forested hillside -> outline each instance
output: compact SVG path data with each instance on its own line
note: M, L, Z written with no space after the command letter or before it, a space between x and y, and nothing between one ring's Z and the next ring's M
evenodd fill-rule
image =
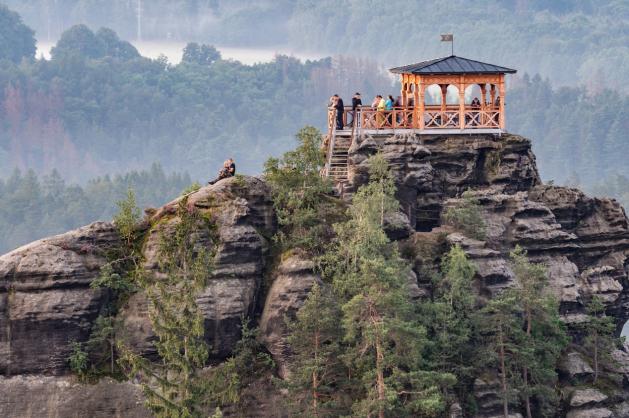
M230 156L236 157L240 171L259 173L264 159L286 149L293 133L307 122L324 124L327 99L340 85L383 91L391 82L374 63L347 59L334 63L329 59L303 63L289 57L278 57L271 63L247 66L238 62L222 60L215 48L191 44L187 47L181 65L171 65L164 59L151 60L139 56L135 48L109 30L92 31L82 24L66 31L53 50L51 60L35 60L32 34L27 31L6 34L7 43L32 44L12 60L0 60L0 101L3 111L0 115L0 175L7 176L14 167L45 172L57 168L64 177L78 180L108 173L146 167L159 160L166 170L186 168L196 178L206 178L215 173L224 159ZM0 7L0 14L19 17Z
M105 2L86 0L4 0L8 5L21 13L28 24L37 29L38 39L56 40L64 30L77 23L85 23L94 28L104 26L111 27L127 39L180 40L194 40L223 45L264 46L285 45L336 54L348 54L374 58L381 62L396 65L429 57L446 55L450 47L438 43L438 33L455 32L456 53L514 67L530 73L540 73L558 84L588 84L593 88L601 84L627 92L629 74L626 69L629 58L629 4L623 0L482 0L471 3L465 0L386 1L364 0L239 0L112 0ZM141 11L138 20L138 5Z

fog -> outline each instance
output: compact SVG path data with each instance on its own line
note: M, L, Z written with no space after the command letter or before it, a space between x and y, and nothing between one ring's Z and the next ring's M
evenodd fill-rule
M322 58L327 55L323 53L304 52L284 46L252 48L223 46L219 45L215 45L224 59L239 61L248 65L272 61L278 55L285 55L297 58L301 60L314 60ZM169 63L174 64L180 63L186 42L174 41L136 41L130 41L138 50L142 56L149 58L155 59L163 55L167 57ZM57 41L42 40L38 40L36 56L48 59L51 57L50 51Z

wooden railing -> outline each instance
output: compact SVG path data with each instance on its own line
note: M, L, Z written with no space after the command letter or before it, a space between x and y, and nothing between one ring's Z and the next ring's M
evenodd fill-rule
M397 107L390 111L374 109L370 107L361 107L355 112L349 107L345 107L343 114L343 129L350 129L354 123L354 120L359 121L361 129L372 130L397 129L500 129L500 111L496 109L482 109L466 106L462 112L458 105L454 106L447 106L445 110L438 106L426 105L423 114L423 124L420 123L421 116L416 120L416 112L419 113L419 109ZM336 110L331 107L328 111L328 126L331 131L336 125Z

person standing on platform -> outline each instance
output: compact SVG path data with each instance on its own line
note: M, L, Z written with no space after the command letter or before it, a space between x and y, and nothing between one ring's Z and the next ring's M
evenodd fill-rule
M382 128L384 124L385 119L385 115L384 114L386 106L386 102L382 96L378 94L377 98L379 99L377 107L377 128Z
M351 113L352 117L351 124L349 121L347 125L352 126L354 124L357 114L357 112L362 105L362 103L361 96L359 92L356 92L354 96L352 98L352 111Z
M385 102L385 108L387 115L387 120L389 125L392 125L392 117L394 105L394 99L392 95L388 95L387 99Z
M336 110L336 129L338 130L342 130L344 125L343 122L344 104L342 98L337 94L334 95L335 100L335 104L334 106Z

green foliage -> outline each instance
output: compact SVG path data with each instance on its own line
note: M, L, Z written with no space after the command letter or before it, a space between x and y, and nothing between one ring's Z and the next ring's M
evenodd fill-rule
M476 267L467 257L459 245L454 245L443 259L441 268L442 274L435 277L434 282L434 293L432 303L423 303L422 308L427 312L421 317L430 337L429 356L432 367L441 372L451 373L457 377L456 391L460 400L465 400L465 396L473 380L477 354L475 348L477 344L473 320L473 314L476 309L475 293L472 282L476 272Z
M200 45L195 42L189 42L183 50L182 63L205 65L210 65L221 59L221 53L213 46L204 44Z
M587 306L588 320L583 327L585 332L584 347L591 356L594 370L593 383L596 384L605 366L615 366L615 361L610 354L616 347L618 341L614 336L615 326L613 321L613 317L605 315L605 306L602 301L598 296L593 296Z
M544 293L548 283L546 268L542 265L530 262L525 251L518 245L511 255L513 270L517 282L514 291L523 316L524 336L519 348L522 373L522 382L518 389L529 418L533 415L531 400L535 401L538 409L534 416L553 416L558 406L558 399L555 390L557 379L556 369L558 360L563 349L567 343L567 336L559 316L559 306L555 298Z
M495 367L499 372L504 411L506 415L510 405L517 404L517 400L521 401L528 417L537 416L554 416L558 406L558 399L555 389L557 378L556 369L561 352L567 343L567 337L562 323L559 318L558 304L554 297L543 293L547 282L547 273L542 265L529 262L526 253L519 246L511 254L516 283L513 288L504 290L501 294L489 301L476 317L476 325L480 332L482 344L481 358L485 358L487 362L481 367Z
M119 58L117 59L127 60L140 57L138 51L128 42L120 40L118 36L113 30L106 28L101 28L95 33L85 25L80 24L71 27L63 33L56 46L51 50L51 54L54 59L58 59L63 57L70 58L69 56L75 54L82 58L94 59L106 57Z
M309 417L335 417L340 415L343 409L342 391L348 389L343 386L347 384L346 370L341 361L342 350L340 345L343 334L339 320L341 314L338 301L328 287L315 283L310 291L307 299L294 320L289 322L290 335L288 341L293 353L291 364L291 374L288 385L293 412L296 416Z
M34 59L36 48L36 42L34 36L34 31L23 23L20 15L8 9L4 4L0 4L0 59L4 59L9 60L15 63L19 63L23 58L30 59Z
M122 274L115 272L111 263L106 263L101 269L98 277L90 283L90 288L107 288L113 291L117 297L121 297L122 295L127 294L135 290L135 287L129 276L126 272Z
M116 202L119 209L118 213L114 216L113 221L119 233L128 245L132 243L135 237L135 232L137 225L141 219L141 212L136 203L135 194L132 189L128 189L126 199Z
M109 375L116 375L116 348L117 342L116 327L117 325L114 316L106 316L100 315L96 320L93 325L91 333L86 345L90 357L92 373L97 374L99 366L108 365L108 371Z
M204 366L208 356L208 348L204 338L204 319L196 303L196 296L204 287L211 270L211 250L200 246L195 240L195 231L204 223L197 213L187 209L187 199L183 198L180 203L177 212L178 219L171 225L165 225L159 249L159 274L143 276L142 284L149 300L149 317L157 339L155 344L162 363L151 363L122 347L122 362L130 368L130 376L139 374L144 377L142 386L146 396L147 405L158 417L197 417L202 415L201 408L207 395L206 390L207 386L199 376L198 372Z
M326 194L331 191L331 183L319 174L325 163L324 153L321 149L321 134L316 128L307 126L301 129L297 134L298 146L295 150L286 152L281 159L271 158L265 163L265 178L271 188L274 205L280 226L280 231L275 238L283 250L294 248L300 248L312 253L321 252L324 243L329 240L332 232L329 227L330 219L334 214L336 207L335 203L330 201Z
M472 238L479 240L484 240L486 233L485 224L482 215L482 210L478 200L474 197L472 193L468 191L463 193L462 197L457 201L455 205L447 208L444 217L444 222L452 227L456 230Z
M241 328L241 338L234 348L232 359L235 371L238 375L241 387L244 387L256 379L268 372L274 367L274 363L271 357L259 341L258 335L259 333L257 328L251 328L243 317Z
M237 186L241 187L245 187L246 185L246 183L245 176L241 174L237 174L232 178L234 178L234 182Z
M87 352L83 349L83 344L73 341L71 344L71 353L68 358L68 362L71 370L76 374L82 379L86 376L89 366L89 361Z
M398 416L437 415L444 412L446 406L441 390L455 382L452 374L433 372L422 368L424 348L427 344L426 330L418 321L408 294L407 279L410 267L399 257L396 246L389 242L383 228L385 216L398 208L393 180L383 156L377 155L370 159L370 182L358 190L348 211L349 221L335 226L337 237L330 251L323 259L325 277L330 279L341 301L344 349L342 357L356 384L352 395L352 413L357 416L380 415Z
M500 392L504 416L509 416L509 405L513 403L517 396L515 388L520 380L520 367L518 363L520 342L522 342L524 333L516 296L511 292L504 292L489 301L476 315L475 323L481 337L482 344L479 354L479 359L483 360L477 367L481 368L490 367L497 371L500 379Z

